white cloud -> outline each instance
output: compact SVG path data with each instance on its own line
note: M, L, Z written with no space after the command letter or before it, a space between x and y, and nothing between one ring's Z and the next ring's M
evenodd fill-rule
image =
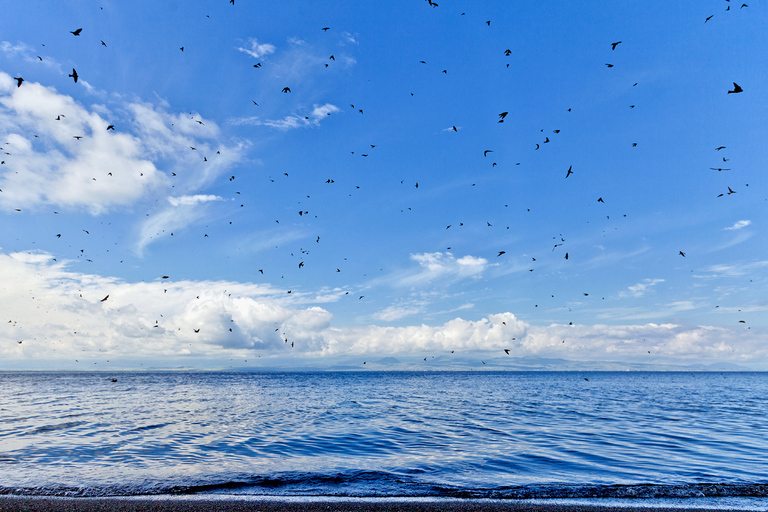
M628 291L619 293L619 297L626 297L630 296L635 297L640 297L644 295L650 288L657 284L666 281L663 279L644 279L643 282L633 285L628 287Z
M751 224L751 220L738 220L733 226L724 228L724 230L738 230Z
M696 275L696 277L736 277L746 275L762 268L768 267L768 260L763 260L750 263L720 264L707 267L704 271L710 275Z
M255 38L249 38L246 45L248 47L238 47L237 49L242 52L246 53L257 59L265 56L275 52L276 48L274 45L266 43L260 45Z
M201 203L213 201L223 201L224 199L218 196L214 195L195 195L191 196L169 197L168 199L169 203L174 206L190 206L195 205Z
M22 42L20 42L13 44L7 41L2 41L0 44L0 49L8 58L18 58L20 57L27 62L39 64L53 69L59 73L62 74L62 69L59 63L50 57L41 55L32 47Z
M133 282L69 270L66 262L55 262L50 255L37 253L0 254L0 303L4 304L0 330L0 360L2 367L38 368L42 364L69 368L75 359L92 361L111 360L128 366L167 360L169 366L197 360L201 365L216 366L232 357L290 357L299 368L302 358L326 356L420 354L455 351L464 355L496 353L503 358L502 349L509 349L512 356L557 357L575 361L682 362L729 362L764 365L768 362L768 343L762 330L730 327L678 325L674 323L634 325L561 325L535 326L518 319L513 313L492 314L478 320L455 318L440 325L338 327L332 324L332 313L308 302L314 297L341 296L341 290L326 290L320 293L290 294L270 286L228 281L189 281L158 278L151 282ZM689 305L680 303L669 306L683 310Z
M228 124L239 125L268 126L282 131L311 126L319 126L321 121L333 113L341 111L338 107L329 103L322 105L314 105L312 111L305 115L294 114L286 116L281 119L262 119L256 116L244 118L235 118L228 120Z
M0 72L0 136L6 144L5 164L0 170L1 203L6 206L33 208L45 204L84 209L95 215L163 194L175 185L177 192L197 191L240 159L243 147L226 147L214 141L221 135L216 125L197 116L173 115L146 103L133 103L117 105L120 113L128 115L128 119L112 120L109 109L102 105L87 108L52 88L33 82L24 82L20 88L9 75ZM116 130L106 130L111 123L116 125Z
M486 259L468 255L457 259L450 253L435 252L437 253L430 253L411 254L409 258L419 264L420 268L407 271L395 277L394 282L400 286L416 286L433 282L438 279L444 284L449 284L465 278L478 278L489 265Z

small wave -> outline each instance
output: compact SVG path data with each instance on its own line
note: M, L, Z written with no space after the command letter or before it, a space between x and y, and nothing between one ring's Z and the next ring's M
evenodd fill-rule
M0 495L88 497L168 495L228 495L273 497L288 496L318 497L391 498L399 497L414 498L492 499L507 500L564 500L587 499L638 500L673 500L697 498L768 498L768 483L712 483L665 485L534 485L487 488L469 488L448 486L416 480L405 475L374 471L356 471L330 474L305 474L295 473L267 476L253 476L218 482L194 482L171 484L131 485L91 487L61 486L39 487L0 487Z

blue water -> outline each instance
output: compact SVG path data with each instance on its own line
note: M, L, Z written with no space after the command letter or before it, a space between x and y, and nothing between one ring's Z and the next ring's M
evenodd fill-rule
M254 495L509 498L618 498L768 497L768 373L514 372L183 373L169 372L80 373L0 372L0 494L41 494L71 496L220 493Z

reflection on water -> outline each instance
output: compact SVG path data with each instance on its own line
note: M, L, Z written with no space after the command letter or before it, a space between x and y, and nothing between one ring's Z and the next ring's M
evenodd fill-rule
M374 495L502 495L549 492L578 497L577 489L600 489L616 483L642 493L656 485L655 495L701 493L704 484L726 485L721 495L758 492L768 480L768 456L764 453L768 436L768 373L578 373L574 372L284 373L27 373L0 373L0 485L5 492L100 493L138 494L178 490L277 493Z

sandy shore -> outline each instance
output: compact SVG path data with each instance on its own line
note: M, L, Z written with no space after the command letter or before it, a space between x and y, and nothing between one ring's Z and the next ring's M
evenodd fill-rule
M544 512L680 512L685 510L706 511L702 508L617 507L613 506L547 504L518 501L494 500L434 500L424 501L389 499L385 500L333 500L313 499L305 501L287 500L192 497L73 498L0 496L0 512L170 512L315 512L457 512L461 511L478 512L517 512L521 511Z

